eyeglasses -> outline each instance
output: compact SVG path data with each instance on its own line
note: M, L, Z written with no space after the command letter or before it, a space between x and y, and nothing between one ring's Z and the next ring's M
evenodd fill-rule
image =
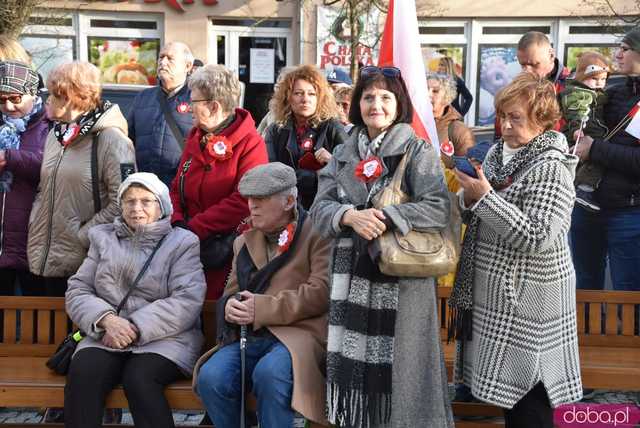
M0 105L6 104L8 100L9 101L14 105L19 104L22 102L22 95L20 94L13 94L11 95L0 95Z
M365 66L360 71L360 77L367 77L374 74L381 73L385 76L391 78L397 78L401 76L401 72L399 68L395 67L385 67L369 66Z
M142 205L143 209L148 209L152 207L155 203L159 203L157 199L128 199L122 201L123 205L129 209L135 208L139 202Z

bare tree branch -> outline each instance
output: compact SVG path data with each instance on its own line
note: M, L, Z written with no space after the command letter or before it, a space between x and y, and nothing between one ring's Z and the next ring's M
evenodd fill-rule
M16 37L20 35L26 25L28 24L29 18L35 9L39 6L44 3L44 0L2 0L0 3L0 34L4 34L9 36Z

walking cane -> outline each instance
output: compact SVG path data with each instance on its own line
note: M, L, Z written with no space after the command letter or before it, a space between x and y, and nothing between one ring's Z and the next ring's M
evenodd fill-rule
M246 428L245 400L245 387L246 381L245 377L246 353L247 329L247 325L241 325L240 330L240 347L241 369L241 401L240 428ZM243 301L242 297L238 292L235 296L236 300Z

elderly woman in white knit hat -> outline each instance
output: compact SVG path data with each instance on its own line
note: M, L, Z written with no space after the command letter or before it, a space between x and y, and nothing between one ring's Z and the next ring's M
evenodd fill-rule
M161 428L174 426L171 410L162 392L167 384L190 375L203 343L199 322L200 309L203 304L206 286L199 254L199 240L195 234L182 228L172 228L170 221L173 210L168 189L153 173L136 173L129 176L118 189L118 201L123 213L113 223L95 226L89 232L90 246L88 255L76 274L70 278L66 299L66 310L72 320L87 335L78 345L70 366L65 394L65 411L66 427L100 428L106 396L113 387L122 382L136 427Z

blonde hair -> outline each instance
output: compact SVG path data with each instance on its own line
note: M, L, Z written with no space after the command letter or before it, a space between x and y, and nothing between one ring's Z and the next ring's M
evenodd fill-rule
M287 73L279 84L269 104L271 110L274 114L275 122L283 126L292 116L292 112L289 99L293 91L293 86L297 80L304 80L313 85L316 91L317 101L316 111L309 120L310 126L316 126L320 123L338 116L337 107L333 93L324 75L314 65L302 65Z
M46 84L48 91L56 97L68 99L74 108L83 111L89 111L97 107L101 101L101 93L100 72L97 67L90 63L81 61L68 62L55 67L49 75Z
M451 75L452 76L456 76L457 74L455 70L455 64L452 58L446 56L439 58L439 66L443 66L445 69L447 74Z
M443 98L445 105L449 105L456 99L457 95L457 86L453 76L449 74L435 73L427 73L427 82L430 80L434 80L440 83L441 90L443 91Z
M353 93L353 87L349 86L341 86L334 91L334 96L336 100L336 101L340 99L346 98L347 100L351 101L351 100Z
M499 91L495 97L495 107L497 116L501 114L505 106L517 102L525 106L528 118L535 125L547 131L552 129L561 116L560 109L557 99L554 86L550 81L544 78L540 78L531 73L523 72L518 75L506 86Z
M8 36L4 35L0 35L0 61L12 60L24 63L32 67L32 58L25 49L21 46L17 40Z
M225 112L233 111L239 104L239 100L241 91L238 78L228 69L221 65L209 64L196 70L189 79L189 88L198 90L206 99L219 102Z

